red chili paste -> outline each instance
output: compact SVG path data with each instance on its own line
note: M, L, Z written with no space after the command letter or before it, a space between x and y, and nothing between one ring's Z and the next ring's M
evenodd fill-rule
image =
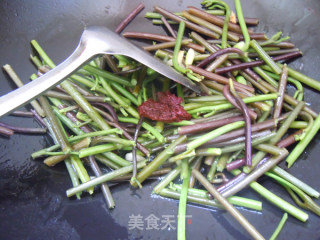
M154 101L153 99L149 99L141 105L138 108L140 116L142 116L150 119L169 123L172 122L178 122L184 120L191 120L191 115L180 105L183 101L181 97L178 97L168 91L164 92L158 92L157 95L158 101Z

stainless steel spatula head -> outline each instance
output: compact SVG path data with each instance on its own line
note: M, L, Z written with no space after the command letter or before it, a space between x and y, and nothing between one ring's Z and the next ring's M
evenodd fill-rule
M110 54L116 54L128 56L149 67L161 74L191 89L197 93L201 92L199 87L191 81L162 62L158 60L148 53L131 43L126 39L106 28L102 27L88 27L82 34L79 44L73 53L62 63L42 76L31 82L1 97L0 98L0 117L31 101L46 91L55 86L65 79L78 69L87 63L93 58L99 55Z

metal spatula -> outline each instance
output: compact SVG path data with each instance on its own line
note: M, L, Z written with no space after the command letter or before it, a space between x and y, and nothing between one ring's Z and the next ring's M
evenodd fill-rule
M129 41L110 30L103 27L88 27L82 34L79 45L71 55L62 63L47 73L35 80L1 97L0 98L0 117L29 102L49 89L55 86L93 58L99 55L108 54L116 54L128 56L153 69L163 75L193 90L198 93L200 93L200 88L188 79L152 56L143 50L129 42Z

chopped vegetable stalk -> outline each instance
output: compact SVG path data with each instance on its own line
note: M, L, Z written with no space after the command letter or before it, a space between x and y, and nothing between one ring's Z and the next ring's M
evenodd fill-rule
M32 154L33 158L46 157L43 163L52 166L64 160L73 187L66 191L68 197L76 195L78 199L83 191L93 192L94 186L99 185L109 208L113 208L115 203L107 184L128 181L134 187L142 187L142 183L163 174L167 174L154 188L154 193L179 200L177 239L186 239L186 214L187 202L222 208L230 212L255 240L264 238L231 204L261 211L261 202L231 195L235 194L248 186L276 206L303 222L308 219L308 214L280 198L256 182L263 175L267 175L283 186L298 206L320 215L320 208L310 197L318 198L320 193L277 166L288 154L287 160L289 168L307 147L320 128L320 115L303 102L304 90L302 83L319 90L320 83L280 63L302 56L302 52L291 43L285 41L290 37L281 37L282 31L268 39L265 33L256 33L246 25L258 25L258 19L244 18L240 0L235 0L237 15L231 13L228 4L220 0L203 0L203 10L191 6L185 11L173 13L157 6L153 7L156 13L147 12L146 16L158 24L163 24L170 36L141 32L124 32L123 37L152 41L143 49L150 52L155 51L155 56L199 85L202 92L200 96L185 86L172 81L159 73L127 56L115 54L97 57L40 98L44 114L35 111L14 113L20 117L34 117L45 129L27 129L0 122L0 135L9 136L16 132L31 133L48 131L55 144ZM30 56L38 72L30 77L32 81L56 66L36 41L32 39L31 43L39 56ZM133 18L145 7L140 3L120 24L115 31L120 33ZM21 82L9 66L5 64L4 68L20 87ZM287 217L286 213L271 239L276 238ZM286 92L287 82L296 88L293 97ZM179 24L178 33L174 31L170 24ZM87 169L88 165L96 177L89 177ZM296 147L289 153L286 148L296 143ZM194 188L197 179L204 188ZM227 171L238 175L230 180ZM207 179L200 173L206 169ZM108 170L99 168L99 164L105 165ZM290 129L300 129L291 135ZM216 189L212 184L223 183ZM242 172L236 170L244 165ZM172 183L182 180L182 184Z
M187 202L188 188L190 179L190 175L191 173L188 169L188 161L189 160L185 159L183 160L182 161L182 168L186 167L188 172L186 176L182 179L183 181L180 197L179 202L178 220L177 227L177 238L178 240L182 240L186 239L185 233L186 221L186 210Z
M231 215L241 224L254 239L264 239L264 238L254 227L254 226L249 223L246 218L223 197L200 172L194 169L192 172L203 186L213 195L216 200L220 202Z
M278 225L271 237L270 236L269 240L276 240L282 229L283 229L284 225L288 218L288 214L286 213L284 213L282 218L281 219L281 220Z

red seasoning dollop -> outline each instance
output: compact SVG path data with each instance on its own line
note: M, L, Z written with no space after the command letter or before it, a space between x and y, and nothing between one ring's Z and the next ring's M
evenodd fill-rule
M141 104L138 108L140 116L142 116L153 120L160 121L168 123L173 122L178 122L184 120L191 120L191 115L180 105L182 102L182 98L176 96L168 91L164 92L158 92L157 95L158 101L154 101L153 99L149 99L145 102Z

